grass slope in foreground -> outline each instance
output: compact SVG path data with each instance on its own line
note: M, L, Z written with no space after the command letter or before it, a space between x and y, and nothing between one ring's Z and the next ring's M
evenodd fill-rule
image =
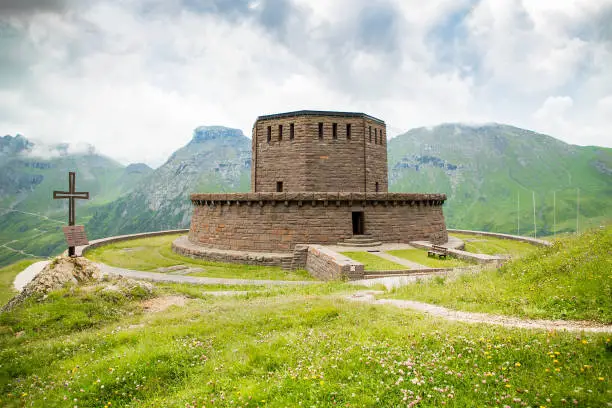
M6 303L17 293L15 290L13 285L15 277L28 266L37 261L38 260L23 260L5 267L0 268L0 307Z
M601 230L591 231L578 236L555 241L552 247L541 248L496 270L487 270L475 275L464 275L452 280L438 280L411 285L396 289L392 296L396 298L417 300L446 306L454 309L512 315L531 318L577 320L589 320L612 324L612 226Z
M283 271L280 267L258 266L213 262L185 257L172 252L171 243L182 234L178 234L130 240L107 245L87 251L85 256L92 261L104 263L108 265L129 269L154 272L159 268L180 265L196 268L202 268L204 271L188 274L192 276L196 276L235 279L301 280L314 280L305 270L291 271Z
M66 407L199 407L203 406L244 407L330 406L379 407L417 406L421 407L522 406L604 406L609 400L611 356L608 336L597 334L553 333L447 322L399 308L353 303L340 297L338 284L292 288L293 294L231 298L202 297L191 300L184 308L174 307L159 313L143 313L138 291L125 298L106 290L65 289L53 293L45 299L33 299L11 313L0 315L0 406Z

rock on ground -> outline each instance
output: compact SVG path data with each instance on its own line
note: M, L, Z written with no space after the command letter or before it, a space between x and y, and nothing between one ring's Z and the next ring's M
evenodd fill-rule
M82 284L100 280L101 276L99 268L92 262L82 257L73 258L65 256L61 256L56 258L50 263L29 283L25 286L21 292L10 300L0 311L3 312L11 310L33 295L44 294L62 287L67 283Z

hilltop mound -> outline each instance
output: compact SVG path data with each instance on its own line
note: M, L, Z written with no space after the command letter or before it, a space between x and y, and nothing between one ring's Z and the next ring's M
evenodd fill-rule
M118 276L103 280L101 273L97 265L85 258L81 257L72 258L65 256L61 256L56 258L50 263L30 282L24 287L22 291L10 300L0 311L1 312L7 312L12 310L33 296L43 296L52 291L60 289L68 284L82 285L101 284L103 291L121 293L128 296L134 290L141 290L149 296L153 290L153 285L149 283L137 281L131 279Z

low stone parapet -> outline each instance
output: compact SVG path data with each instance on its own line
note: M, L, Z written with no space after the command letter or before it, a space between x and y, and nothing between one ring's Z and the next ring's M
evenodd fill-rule
M354 280L363 279L364 273L364 265L321 245L309 245L306 265L306 269L312 276L322 280L338 280L345 279Z
M262 205L269 204L273 205L294 203L315 205L319 204L330 205L335 205L359 203L374 205L380 204L405 205L426 205L437 206L442 205L447 198L445 194L406 193L368 192L260 192L256 193L196 193L189 195L193 205Z
M455 229L447 229L448 233L453 233L451 232L460 233L474 235L495 237L496 238L512 240L529 243L534 245L541 246L550 246L553 244L551 242L539 239L529 237L507 234L490 232Z
M159 236L176 234L181 233L187 233L190 231L187 229L178 229L172 230L157 231L133 234L124 235L108 237L91 241L88 245L81 246L75 247L75 254L78 256L83 256L88 250L112 243L129 240L143 238L147 238Z
M230 263L237 263L250 265L271 266L283 266L283 261L287 260L291 262L293 258L293 254L281 253L259 252L239 251L227 250L195 245L188 240L187 236L181 236L172 243L172 250L177 254L197 259L204 259L214 261Z

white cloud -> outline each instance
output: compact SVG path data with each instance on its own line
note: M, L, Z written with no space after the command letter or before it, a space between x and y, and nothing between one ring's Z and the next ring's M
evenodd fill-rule
M605 34L606 15L612 16L612 1L593 2L588 0L521 2L513 0L454 1L378 0L310 0L206 1L201 8L180 6L185 0L122 1L77 3L57 2L58 12L47 9L22 10L0 21L0 39L12 47L8 57L0 56L0 134L18 133L48 142L86 142L124 163L142 161L156 166L190 139L192 129L200 125L222 125L241 128L248 136L256 115L306 108L364 111L387 121L390 132L443 122L502 122L546 132L569 142L612 146L609 99L612 94L612 46Z

